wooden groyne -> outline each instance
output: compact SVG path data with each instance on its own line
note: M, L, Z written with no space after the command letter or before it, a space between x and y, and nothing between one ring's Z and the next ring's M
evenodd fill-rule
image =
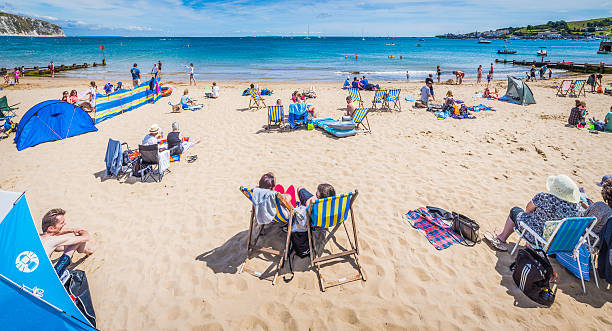
M496 59L495 62L498 63L509 64L521 66L532 66L541 67L545 65L549 68L559 69L566 70L571 72L590 73L612 73L612 65L602 62L598 64L580 63L569 62L533 61L520 61L514 60Z
M98 63L94 62L91 64L85 63L81 64L63 65L55 65L55 73L58 73L64 71L83 69L90 67L105 66L107 61L103 60L102 59L102 63ZM25 76L51 76L50 66L35 66L33 67L24 67L23 70ZM8 72L9 74L14 72L14 68L0 68L0 75L4 75Z

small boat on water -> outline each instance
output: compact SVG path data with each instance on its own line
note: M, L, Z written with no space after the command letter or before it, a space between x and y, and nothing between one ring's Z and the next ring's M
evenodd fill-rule
M547 56L547 50L545 48L547 47L540 47L540 50L537 51L537 56L543 57Z
M483 38L479 38L478 43L479 44L489 44L492 42L489 40L487 40Z
M497 54L515 54L518 52L515 50L501 49L503 50L497 50Z
M419 39L419 41L425 41L425 39L421 39L423 38Z
M422 45L420 44L416 44L416 47L422 47Z
M599 49L597 53L600 54L612 54L612 41L602 41L601 40Z

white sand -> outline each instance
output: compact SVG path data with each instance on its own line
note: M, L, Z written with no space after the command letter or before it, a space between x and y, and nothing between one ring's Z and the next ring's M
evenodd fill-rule
M85 227L92 233L99 250L86 260L77 254L74 259L88 276L100 330L132 329L447 329L612 329L612 292L588 283L585 296L578 280L553 260L553 266L560 276L556 302L550 309L538 308L515 287L508 267L513 260L507 253L495 253L484 242L472 248L456 245L439 252L401 216L409 210L429 204L460 212L478 221L484 231L501 228L511 206L524 206L534 194L545 190L545 178L552 174L567 174L595 200L602 200L595 182L612 170L612 134L595 134L564 126L575 99L555 97L555 80L530 84L538 104L527 107L471 97L483 88L470 83L459 86L434 86L439 99L449 88L469 105L486 104L499 111L477 113L474 120L436 120L432 113L412 109L411 103L402 101L402 112L369 113L372 133L337 140L318 131L262 132L266 111L245 111L249 98L240 96L245 83L220 83L221 99L211 100L202 98L203 81L190 95L205 102L203 111L172 114L165 99L98 124L99 131L57 142L46 143L18 152L10 139L0 141L0 189L26 192L38 229L43 213L56 206L67 210L68 226ZM281 185L302 185L312 190L321 182L331 183L338 193L360 190L355 206L361 249L360 260L367 273L368 282L353 282L321 293L315 272L308 267L308 259L295 261L296 274L292 282L274 285L236 270L245 258L250 204L238 191L239 185L255 186L261 174L272 170ZM140 183L134 178L127 180L105 179L104 155L109 136L136 147L152 123L158 123L167 134L173 121L180 121L182 134L203 140L185 155L198 154L196 163L176 162L161 183ZM33 85L25 89L8 88L1 92L12 102L21 102L19 115L40 101L59 97L64 89L85 90L86 80L24 78ZM314 102L322 116L341 117L346 93L335 84L315 83L319 96ZM276 92L265 100L270 105L279 97L287 107L292 90L309 88L310 83L260 83ZM587 94L589 115L602 119L612 103L611 96ZM382 87L401 86L403 96L418 97L420 83L381 83ZM332 274L355 272L350 263L342 262L329 267ZM176 103L185 84L170 84L176 91L168 100ZM267 242L278 248L283 244L277 230ZM271 263L257 258L252 265L264 270ZM363 92L368 106L374 92ZM495 82L503 94L506 82Z

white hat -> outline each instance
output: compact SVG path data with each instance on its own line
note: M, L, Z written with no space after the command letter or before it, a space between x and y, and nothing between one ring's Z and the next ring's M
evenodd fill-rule
M157 124L153 124L150 129L149 132L152 133L157 133L160 129L159 125Z
M568 176L564 175L560 175L556 176L550 176L547 178L546 185L547 190L553 195L563 200L573 203L578 203L580 200L580 192L578 187Z

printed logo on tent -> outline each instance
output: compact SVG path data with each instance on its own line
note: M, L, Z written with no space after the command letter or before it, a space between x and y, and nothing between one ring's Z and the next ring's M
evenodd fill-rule
M27 273L33 272L37 268L39 264L39 260L37 256L34 252L28 251L24 251L17 256L15 264L17 269L22 272Z

